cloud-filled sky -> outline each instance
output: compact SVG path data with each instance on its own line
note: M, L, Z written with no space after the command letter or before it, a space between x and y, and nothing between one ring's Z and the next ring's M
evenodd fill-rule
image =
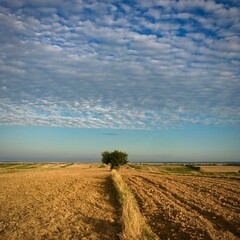
M190 126L205 126L240 127L240 2L236 0L209 1L199 0L190 1L184 0L144 0L128 1L94 0L90 1L76 0L69 1L63 0L0 0L0 126L37 126L99 129L154 130L178 129Z
M224 125L239 125L240 79L240 6L239 1L153 1L79 1L1 0L0 15L1 26L0 51L0 71L1 125L35 125L62 126L87 128L157 129L194 123Z

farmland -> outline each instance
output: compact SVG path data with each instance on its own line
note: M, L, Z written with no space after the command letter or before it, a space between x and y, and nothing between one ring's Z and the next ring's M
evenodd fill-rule
M89 239L114 239L121 230L118 221L118 211L119 207L108 169L100 169L96 167L98 165L82 164L76 164L72 165L62 164L13 164L10 166L5 165L1 170L5 173L0 174L0 239L25 239Z
M121 217L121 207L111 177L111 173L108 167L96 164L44 163L1 163L0 168L0 239L80 239L84 240L107 239L118 239L122 232ZM239 166L201 166L201 171L191 166L173 165L149 165L131 164L121 168L119 172L135 197L141 213L146 223L155 235L160 239L239 239L240 235L239 222L240 205Z
M155 234L161 239L239 239L240 235L239 222L240 198L240 187L238 179L229 179L222 175L219 176L215 175L211 177L195 173L184 167L178 166L165 166L169 171L158 166L140 166L138 165L133 168L124 169L121 173L124 179L130 187L136 198L142 213L145 217L147 223L152 229ZM138 170L144 169L144 171L135 171Z

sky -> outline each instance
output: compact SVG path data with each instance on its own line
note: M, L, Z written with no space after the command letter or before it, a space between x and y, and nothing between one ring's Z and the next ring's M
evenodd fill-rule
M101 0L86 1L80 0L0 0L0 161L15 160L27 161L44 159L65 160L98 161L102 151L118 149L129 153L129 159L135 161L240 161L240 2L236 0L209 1L197 0L192 1L156 0L121 1Z

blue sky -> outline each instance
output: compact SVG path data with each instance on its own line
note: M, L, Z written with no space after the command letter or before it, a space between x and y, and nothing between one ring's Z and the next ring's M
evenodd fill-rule
M156 0L122 1L40 0L0 0L0 159L18 158L29 159L38 156L56 158L67 158L96 159L101 151L114 148L129 151L131 159L162 160L221 160L239 161L240 131L240 2L236 0L222 1L180 1Z
M111 150L118 149L128 152L130 161L194 161L211 161L213 162L238 161L240 153L239 142L239 138L240 128L236 130L228 127L198 126L187 127L179 129L151 131L149 130L131 130L109 129L93 129L46 127L17 127L0 127L1 135L0 142L1 160L38 161L100 161L100 155L103 150Z

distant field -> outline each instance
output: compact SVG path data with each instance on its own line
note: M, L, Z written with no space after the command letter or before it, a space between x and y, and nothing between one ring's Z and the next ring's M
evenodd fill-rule
M73 165L73 163L0 163L0 173L10 173L19 172L34 171L51 170L55 169L59 169L69 167ZM84 166L84 164L81 164L81 166Z
M201 171L205 172L209 172L220 173L229 172L236 173L240 171L240 166L223 166L220 165L216 166L203 166L201 167Z
M110 175L109 169L99 169L97 165L83 164L76 164L72 165L64 164L1 164L0 169L4 170L0 176L0 239L4 239L8 240L13 239L19 240L42 239L81 239L85 240L110 239L115 239L121 230L119 222L119 206Z
M193 175L215 177L225 177L230 178L228 177L236 178L240 179L240 165L236 166L220 165L222 164L211 166L213 165L198 165L176 164L143 164L137 163L139 164L129 164L129 167L134 169L143 171L160 173L164 174L164 173L168 174L171 173Z
M141 212L145 216L147 224L151 227L154 233L161 239L200 239L204 240L209 239L223 239L221 240L240 239L239 215L240 211L240 182L236 179L227 178L227 175L222 176L215 178L202 175L195 170L188 169L184 166L171 166L137 165L136 167L132 166L121 170L121 174L131 189L135 196L140 207ZM226 171L230 170L227 166Z

